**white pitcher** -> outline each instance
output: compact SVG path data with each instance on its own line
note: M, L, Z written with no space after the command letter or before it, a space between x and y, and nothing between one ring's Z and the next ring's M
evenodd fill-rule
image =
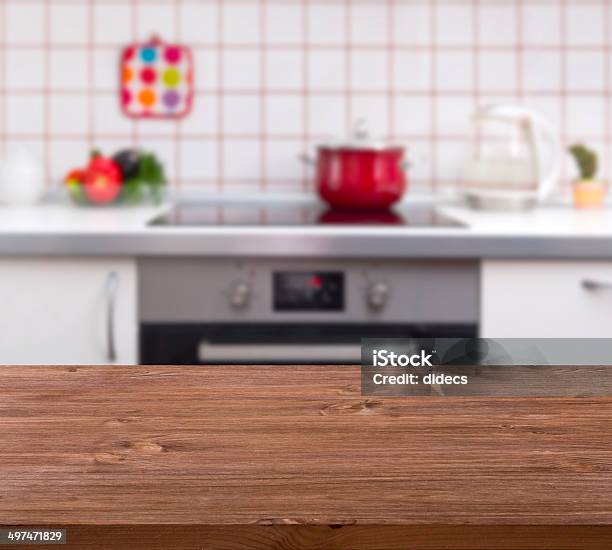
M532 207L549 197L558 183L561 161L561 146L557 133L545 119L534 111L518 105L496 105L479 109L474 116L475 128L475 155L465 163L462 190L471 205L479 208L508 209Z
M7 205L27 205L37 203L42 197L45 190L45 184L40 163L31 153L24 149L18 149L10 152L0 160L0 203Z

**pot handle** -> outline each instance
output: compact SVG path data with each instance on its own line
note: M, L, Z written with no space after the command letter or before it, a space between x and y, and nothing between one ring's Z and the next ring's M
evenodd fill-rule
M316 164L316 159L309 155L305 153L302 153L298 155L298 159L303 163L311 166L315 166Z

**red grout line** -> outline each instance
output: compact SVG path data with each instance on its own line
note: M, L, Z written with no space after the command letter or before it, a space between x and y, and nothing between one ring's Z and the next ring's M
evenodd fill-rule
M51 185L50 154L51 132L50 123L51 119L50 112L51 85L50 80L50 54L51 42L50 38L51 22L51 13L50 15L51 5L50 0L44 0L43 7L43 44L44 48L43 59L44 68L43 73L43 153L44 159L43 164L46 184Z
M291 189L282 189L285 191L289 191L297 193L303 193L299 190L300 178L292 178L288 179L277 179L269 180L269 189L283 187L287 187ZM183 179L183 184L184 188L210 186L218 190L218 178L204 178L200 177L192 178L187 177ZM257 186L260 181L259 177L248 179L227 179L225 183L228 190L234 187ZM417 179L413 179L411 184L416 187L426 187L430 182L429 180ZM441 183L451 183L451 181L447 181L441 180Z
M173 177L174 185L178 191L180 190L182 182L182 169L181 165L182 161L182 150L181 145L182 141L181 136L181 121L177 118L174 122L174 179ZM177 45L181 45L182 26L181 24L182 4L181 0L174 0L173 4L175 33L175 42Z
M351 42L351 51L380 51L384 52L387 48L387 44L361 43ZM437 44L436 49L441 52L471 52L473 46L468 44ZM333 43L325 44L309 43L309 50L332 51L342 51L346 49L346 45ZM418 44L404 44L396 42L394 46L397 51L416 52L425 52L429 51L429 46ZM559 44L546 44L525 42L524 46L531 50L545 52L550 51L554 52L560 49ZM481 44L482 49L492 52L511 52L515 51L515 45L505 44L486 44ZM301 45L293 43L269 43L267 46L268 50L295 51L301 50ZM225 43L224 48L228 50L238 50L251 51L260 47L259 43L246 43ZM37 43L31 43L11 42L11 49L34 51L43 51L44 46ZM606 47L592 44L573 44L571 49L580 52L601 52ZM217 43L206 43L190 42L191 46L197 50L215 50L219 47ZM110 43L96 43L96 48L100 50L109 50L114 51L126 44ZM76 44L55 42L52 47L57 50L74 50Z
M217 101L218 115L217 119L218 123L217 134L216 136L217 140L218 156L217 160L218 180L218 187L221 191L224 186L224 157L225 153L224 130L224 78L224 13L223 9L224 5L224 0L217 0L217 18L218 40L217 46L218 64L217 69L218 87Z
M473 45L472 49L473 79L473 92L475 107L479 106L480 76L480 37L479 33L480 25L480 21L479 17L480 13L478 5L478 0L474 0L471 7L472 9L472 35Z
M516 0L516 5L515 13L516 21L516 50L515 54L516 74L516 92L518 100L522 103L524 99L523 67L524 55L524 47L523 42L524 38L523 25L524 10L523 7L523 0Z
M302 0L302 42L301 46L302 50L302 106L303 110L302 117L302 144L303 154L308 154L310 122L310 108L309 81L310 77L309 64L310 57L309 54L309 12L308 8L309 4L309 0ZM302 171L302 188L307 191L310 186L310 169L308 165L304 164Z
M430 66L431 74L430 91L431 99L430 122L431 128L430 149L430 160L432 183L432 190L435 192L438 186L438 172L437 168L438 160L438 153L437 144L439 140L437 133L437 73L436 43L437 21L437 8L435 0L431 0L429 5L430 27L430 37L429 50L431 62Z
M399 133L395 136L397 140L411 141L429 141L433 138L442 141L464 142L473 140L473 136L469 133L448 134L436 133L409 134ZM218 139L216 133L208 134L188 133L182 132L182 141L214 141ZM87 139L87 134L75 132L76 133L53 133L53 139L64 141L83 141ZM33 132L12 132L10 138L17 140L44 140L44 134ZM225 139L230 140L259 142L260 138L259 134L225 134ZM297 133L295 134L275 134L267 137L280 141L291 141L302 142L303 134ZM123 140L129 137L129 133L97 133L96 138L102 140ZM158 133L148 133L146 137L151 140L166 141L171 142L173 138L172 134ZM591 134L572 136L576 139L598 141L605 141L605 135ZM330 137L324 134L312 134L312 138L320 142ZM490 136L488 140L495 140L494 136Z
M343 0L308 0L312 5L320 5L339 4ZM605 0L579 0L580 5L600 7ZM472 0L443 0L446 4L464 6L470 6ZM538 6L550 6L552 0L529 0L531 4ZM510 0L486 0L489 5L508 5ZM167 0L142 0L151 5L163 5L167 3ZM126 0L102 0L107 4L111 5L115 4L120 5L124 4ZM79 4L83 0L55 0L67 5L74 4ZM40 2L40 0L19 0L19 3L28 4L35 4ZM225 0L228 2L233 2L238 4L243 3L247 3L252 0ZM291 0L270 0L271 2L281 4L290 2ZM293 0L295 3L299 0Z
M260 121L260 172L261 176L260 189L264 190L267 186L267 110L267 93L266 89L267 83L267 23L266 19L267 15L267 7L266 0L259 0L260 38Z
M462 44L436 44L436 50L442 52L472 52L473 45ZM368 44L351 42L351 51L384 51L388 48L386 44ZM417 52L429 52L429 46L417 44L404 44L395 42L394 48L398 51ZM346 49L346 44L321 44L309 43L309 50L332 51L342 51ZM531 50L545 52L550 51L554 52L559 51L560 46L555 44L525 43L523 45ZM481 49L493 52L511 52L515 51L515 45L495 44L481 44ZM235 44L225 43L223 47L227 50L237 50L252 51L260 47L260 43L239 43ZM267 46L268 50L297 51L301 50L301 45L292 43L269 43ZM11 49L34 51L41 51L45 48L39 43L29 43L11 42ZM587 44L573 44L572 50L580 52L600 52L606 48L602 46ZM209 50L216 51L218 44L214 43L205 43L191 42L191 46L196 50ZM96 43L96 49L115 51L126 44L106 43ZM76 44L55 42L52 47L56 50L74 50ZM139 0L131 0L135 3Z
M344 6L345 10L345 66L345 114L346 132L352 131L353 120L352 105L352 42L351 37L352 17L351 0L345 0Z
M610 128L612 110L610 94L606 94L604 98L604 120L606 121L604 125L604 145L605 149L604 156L605 162L604 175L604 179L609 180L612 176L611 170L612 168L612 155L611 146L612 136ZM610 25L610 18L612 15L612 11L610 8L610 2L605 2L604 7L603 27L604 33L604 47L607 54L603 56L604 70L604 85L605 89L609 89L612 84L611 80L610 61Z
M135 43L138 41L138 18L139 14L138 7L138 0L131 0L131 26L132 42ZM135 119L131 122L132 128L132 134L131 138L133 147L139 146L139 122Z
M387 0L387 31L388 35L387 48L388 78L387 107L387 114L388 118L387 125L387 138L390 142L395 140L396 125L395 122L395 57L395 30L394 26L396 5L394 0Z
M87 77L88 91L87 95L88 113L88 119L87 123L88 131L88 138L87 136L88 147L90 151L94 149L95 115L94 95L93 90L95 89L94 74L94 34L95 12L95 0L88 0L87 7L87 27L88 31L87 54Z
M5 93L6 78L6 4L4 0L0 0L0 155L4 155L6 151L6 142L7 130L6 117L7 113L6 104L6 91Z
M221 93L226 97L237 96L258 96L258 92L250 90L221 90L213 88L195 90L196 96L208 96L215 97ZM572 91L571 95L575 97L593 97L606 96L612 94L612 87L603 89L581 90ZM473 88L468 89L442 90L438 89L436 94L440 97L472 97L474 93ZM4 92L0 91L0 96L5 95L38 96L44 92L43 88L35 88L33 89L11 89ZM54 96L86 96L90 93L89 89L75 90L54 88L52 92ZM424 90L394 89L394 95L410 97L429 97L430 91ZM284 96L302 96L304 90L286 89L266 89L267 96L279 95ZM370 90L363 89L351 92L353 96L364 97L372 96L385 97L389 95L389 90ZM310 90L308 94L316 96L344 96L347 92L341 88L337 90ZM532 96L547 97L558 97L563 94L558 90L529 90L528 94ZM506 97L518 88L515 86L514 90L497 90L485 91L486 95ZM117 90L101 89L93 89L92 92L96 95L116 95Z
M189 133L183 132L182 136L185 141L210 140L217 140L217 133L205 134ZM58 133L54 134L55 138L63 140L77 140L82 141L87 139L87 134L75 132L76 133ZM260 139L259 134L225 134L226 139L242 141L256 141ZM268 138L280 141L302 141L302 134L270 134ZM438 138L447 141L467 141L471 140L471 136L462 133L460 134L438 134ZM35 132L13 132L10 136L16 139L42 139L44 134ZM118 132L96 133L97 138L103 140L123 139L130 134ZM395 138L402 139L426 140L432 136L426 133L424 134L410 134L398 133ZM159 141L165 140L172 141L172 134L164 134L148 133L147 138ZM585 138L602 141L604 139L602 135L591 134L579 136ZM312 138L318 140L323 140L328 136L325 134L313 134ZM490 136L488 139L494 140L495 136Z
M472 7L472 25L473 53L472 57L473 73L473 110L474 112L481 107L480 86L480 13L478 5L478 0L474 0ZM480 126L478 125L476 129L475 138L476 142L475 147L480 148L482 139Z
M250 90L221 90L213 88L195 90L196 96L208 96L215 97L221 93L226 97L239 96L257 96L258 92ZM612 86L603 89L581 90L572 91L571 96L576 97L593 98L612 94ZM10 89L3 92L0 88L0 96L4 95L39 96L44 92L43 88L33 89ZM473 88L462 90L437 90L437 97L472 97L474 93ZM426 90L395 89L393 93L397 96L416 97L430 97L430 92ZM76 90L53 88L53 96L86 96L90 93L89 89ZM363 97L373 96L378 97L385 97L389 95L389 90L369 90L364 89L357 91L352 91L352 96ZM284 89L267 89L266 94L270 96L278 95L285 96L302 96L304 90ZM563 94L557 89L551 90L529 90L528 95L538 97L559 97ZM344 96L347 91L341 89L337 90L310 90L308 95L319 96ZM491 96L506 97L517 89L516 85L514 90L496 90L486 91L486 95ZM93 89L93 94L102 96L117 95L117 89ZM523 87L522 93L526 93Z
M604 161L603 179L607 181L612 177L611 170L612 166L610 144L612 140L612 135L610 129L612 111L610 103L610 97L612 82L611 83L610 64L611 60L610 55L610 23L610 18L612 14L610 7L610 2L605 2L603 6L603 21L602 21L604 36L604 41L603 46L606 53L603 55L604 101L604 145L605 149L603 157Z
M559 27L561 45L560 50L560 74L561 86L559 92L561 104L560 123L560 128L561 142L562 150L566 148L568 139L567 132L568 107L567 96L567 27L566 23L567 13L567 0L560 0L560 10ZM566 163L562 161L562 168L561 172L562 186L563 188L567 179L567 174Z

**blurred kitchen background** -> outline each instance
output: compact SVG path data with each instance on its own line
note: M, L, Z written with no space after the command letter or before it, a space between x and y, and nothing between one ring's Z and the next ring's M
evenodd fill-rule
M0 151L12 145L25 146L42 161L49 186L59 186L67 170L84 159L93 147L110 152L125 146L144 144L164 161L172 188L191 186L207 190L303 191L313 186L310 171L295 160L297 154L328 138L346 135L356 118L366 117L372 134L408 145L412 163L412 186L426 191L458 181L472 131L470 117L477 105L518 102L536 109L556 127L564 143L585 142L601 155L601 178L609 178L612 147L610 116L612 6L610 2L559 0L420 1L314 0L0 0ZM121 114L118 104L117 79L120 50L128 44L147 40L153 35L192 47L195 65L195 97L193 114L178 121L133 121ZM576 173L570 159L565 158L563 184Z
M358 363L363 337L612 338L612 218L608 189L612 171L612 2L572 0L0 0L0 305L0 364L69 364Z

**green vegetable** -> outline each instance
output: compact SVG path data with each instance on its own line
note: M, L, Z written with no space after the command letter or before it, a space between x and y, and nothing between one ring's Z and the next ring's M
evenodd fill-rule
M598 169L598 158L596 153L585 146L580 144L575 144L570 147L569 150L575 161L579 171L581 179L586 180L590 180L594 178Z
M163 165L153 153L141 153L138 163L135 175L123 182L122 196L126 202L135 203L140 202L144 196L147 188L154 202L158 205L161 201L162 195L162 189L166 182L166 178Z

